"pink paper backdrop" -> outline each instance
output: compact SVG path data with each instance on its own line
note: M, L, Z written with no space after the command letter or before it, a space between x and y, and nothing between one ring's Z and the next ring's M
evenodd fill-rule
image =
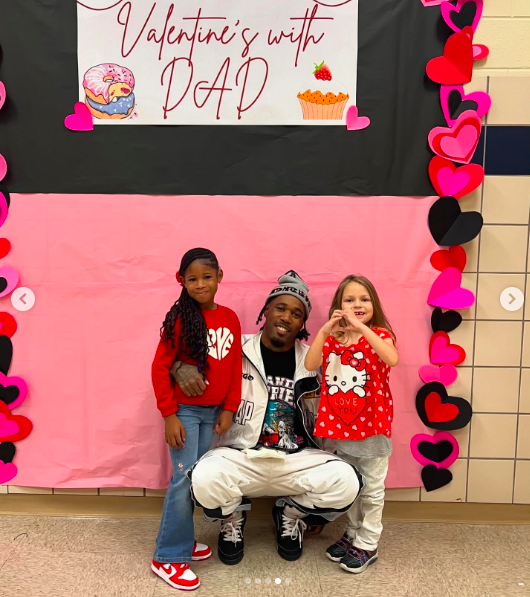
M281 273L293 268L309 282L314 310L309 323L310 332L322 325L337 283L348 273L363 273L375 283L398 337L401 362L390 377L395 399L394 446L388 487L420 486L419 467L409 452L410 436L425 430L415 412L414 397L421 384L416 369L428 362L429 316L426 298L435 274L428 261L436 247L426 226L428 210L435 198L373 197L170 197L99 195L13 195L9 218L1 232L14 246L4 262L19 269L20 285L30 287L36 295L35 307L26 313L15 312L8 297L0 300L0 309L14 313L18 323L11 374L23 377L29 385L28 399L16 412L30 417L35 429L28 439L18 443L16 462L20 471L12 484L63 488L128 487L165 488L169 478L169 459L163 437L163 422L156 408L150 380L150 369L163 317L180 292L173 276L183 253L194 246L206 246L216 252L226 274L217 299L238 312L245 334L257 331L255 322L266 296Z

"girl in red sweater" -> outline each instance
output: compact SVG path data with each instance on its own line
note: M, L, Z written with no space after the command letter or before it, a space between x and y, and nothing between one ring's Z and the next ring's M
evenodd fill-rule
M377 548L382 529L381 519L384 503L385 480L391 451L391 424L393 417L393 402L389 384L390 368L396 366L399 360L395 344L395 336L384 312L373 284L366 277L350 275L343 280L336 291L329 314L330 319L319 332L306 357L305 366L310 371L323 366L323 382L315 435L337 440L337 454L354 466L363 474L366 482L361 494L347 514L347 523L343 537L327 549L327 556L349 572L360 573L377 560Z
M199 580L189 567L189 561L205 560L211 556L211 548L195 541L190 486L186 473L210 448L214 430L220 437L227 432L241 400L242 361L241 328L237 315L231 310L215 303L214 298L223 275L215 255L209 250L199 248L188 251L182 259L176 278L182 287L181 295L167 314L161 329L161 337L152 366L152 380L158 407L165 420L165 439L169 446L173 469L173 475L167 492L152 565L152 571L174 588L191 591L199 586ZM206 388L201 396L187 396L173 380L170 373L176 361L195 365L203 376Z

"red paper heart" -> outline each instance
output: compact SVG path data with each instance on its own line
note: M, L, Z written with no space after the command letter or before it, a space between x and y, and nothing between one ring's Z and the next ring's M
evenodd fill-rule
M435 156L431 161L429 165L429 173L431 181L437 193L440 197L447 196L452 196L458 199L470 193L481 185L484 179L484 170L479 164L470 164L458 167L450 161L439 156Z
M9 252L11 248L11 244L10 244L9 240L5 239L6 238L1 238L0 241L0 258L2 258L6 256Z
M470 162L474 154L480 139L482 124L481 120L474 110L468 110L460 115L455 124L451 128L441 127L435 127L429 134L429 143L434 153L443 158L466 164Z
M478 61L483 60L487 58L489 54L489 48L486 46L482 44L476 44L474 45L473 46L473 59L474 61Z
M454 85L471 82L472 76L473 62L472 29L466 27L462 32L453 34L448 40L444 48L443 56L435 58L429 61L426 68L427 75L432 80L437 83L445 85ZM471 32L471 37L470 39L468 28Z
M24 416L18 415L12 415L10 410L6 404L2 401L0 401L0 415L5 415L1 419L5 421L12 422L18 427L18 431L10 435L0 436L0 441L4 442L7 441L15 442L26 438L31 433L33 426L30 420Z
M443 331L438 331L431 338L429 348L430 359L432 364L442 365L443 364L451 364L456 365L460 364L465 360L466 356L465 350L460 346L456 344L451 344L449 335Z
M17 325L16 321L13 316L9 313L5 312L0 312L0 335L5 335L11 338L15 333L17 329Z
M439 423L451 421L458 416L459 410L457 406L453 404L443 404L440 395L436 392L431 392L425 400L425 411L428 420L433 423Z
M458 245L450 247L448 250L440 250L433 253L430 259L431 264L436 270L443 271L449 267L455 267L461 271L464 270L467 260L466 253L463 247Z

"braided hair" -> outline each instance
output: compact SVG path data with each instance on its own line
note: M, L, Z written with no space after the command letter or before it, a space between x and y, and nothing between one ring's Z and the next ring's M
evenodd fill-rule
M203 373L208 366L207 360L208 356L208 330L199 303L190 297L187 289L183 287L179 298L167 313L160 330L161 337L174 348L175 344L175 327L176 321L180 316L181 328L180 340L186 353L192 358L197 360L199 372ZM206 249L196 248L186 252L182 258L178 273L182 280L187 270L194 261L198 261L219 271L219 263L214 253Z
M310 335L306 328L307 314L304 314L304 325L298 333L296 337L298 340L302 340L307 341ZM256 322L256 326L261 322L264 316L265 312L267 308L271 302L276 296L272 297L269 297L266 302L260 313ZM260 331L263 330L263 325L260 329Z

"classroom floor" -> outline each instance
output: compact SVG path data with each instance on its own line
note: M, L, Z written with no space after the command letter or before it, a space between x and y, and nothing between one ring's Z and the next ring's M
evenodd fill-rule
M342 534L342 522L333 523L319 536L305 537L303 558L293 563L282 560L275 551L275 533L272 521L249 519L245 534L245 558L238 566L228 567L218 561L216 554L208 561L195 563L192 567L201 579L201 587L190 595L214 597L430 597L505 597L530 596L530 526L476 526L409 523L386 523L380 548L380 560L363 574L355 575L343 571L325 557L325 548ZM0 520L0 597L161 597L187 594L171 588L149 571L150 559L159 521L151 519L102 519L12 516L2 516ZM216 548L217 525L199 521L196 526L196 538Z

